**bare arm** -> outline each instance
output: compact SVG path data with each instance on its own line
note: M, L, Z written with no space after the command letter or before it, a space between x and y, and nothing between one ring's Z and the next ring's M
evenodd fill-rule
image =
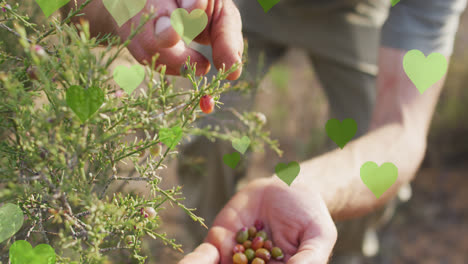
M395 195L399 187L408 182L413 178L423 159L426 147L426 139L430 123L444 80L440 81L427 90L421 95L404 72L402 62L406 51L382 47L379 51L379 67L380 71L377 79L378 93L376 106L370 128L370 132L358 139L349 143L342 149L338 149L302 163L300 174L293 183L292 187L307 188L317 191L322 195L333 218L340 219L361 216L384 204ZM372 193L363 183L360 177L360 166L368 161L372 161L380 165L385 162L392 162L398 167L398 181L377 200Z

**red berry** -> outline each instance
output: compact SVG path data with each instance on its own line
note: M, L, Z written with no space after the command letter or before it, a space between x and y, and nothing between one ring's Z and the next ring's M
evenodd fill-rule
M254 224L255 227L257 231L259 231L263 229L264 228L264 224L263 221L259 220L256 220Z
M255 237L252 242L251 248L254 250L256 250L263 247L264 243L264 239L263 238L259 236L260 237Z
M215 103L213 98L209 95L205 95L201 97L200 102L199 104L202 111L207 114L211 113L213 111Z
M266 240L264 243L263 247L268 250L271 251L273 247L273 244L271 240Z
M239 244L238 243L235 247L234 245L233 251L234 255L236 253L244 253L245 249L243 245Z

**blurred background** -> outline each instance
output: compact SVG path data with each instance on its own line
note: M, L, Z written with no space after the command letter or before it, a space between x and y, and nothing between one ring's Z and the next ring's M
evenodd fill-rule
M468 263L468 171L468 90L464 82L468 80L468 15L463 14L446 83L434 116L429 136L426 156L416 178L412 183L412 196L409 201L398 206L390 221L378 231L380 250L376 256L368 258L361 258L352 263L423 263L427 264L438 263L456 264ZM328 103L311 66L302 50L292 49L276 64L272 67L260 86L256 101L255 110L265 113L268 121L267 126L272 133L272 138L279 140L281 149L285 152L282 160L304 160L324 152L327 148L327 138L324 127L328 117ZM183 227L183 212L177 208L168 208L163 211L164 231L181 243L185 252L189 252L195 245L190 235L191 231ZM253 154L246 181L254 178L271 176L274 171L274 165L280 161L278 156L271 151ZM183 254L173 250L156 241L146 244L145 254L149 255L148 263L161 264L177 263ZM45 23L43 15L32 0L25 0L23 6L36 23ZM178 184L175 169L175 163L171 165L163 174L163 187L169 187ZM0 30L0 40L9 48L14 49L18 46L5 30ZM140 185L127 185L124 190L145 194L146 188ZM122 57L120 64L133 63L130 55ZM184 85L184 80L177 79L180 85ZM120 254L128 254L122 250Z

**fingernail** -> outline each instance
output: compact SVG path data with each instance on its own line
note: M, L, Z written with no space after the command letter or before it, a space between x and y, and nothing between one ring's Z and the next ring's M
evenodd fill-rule
M181 0L181 7L184 8L188 8L192 7L195 3L196 0Z
M159 35L160 34L166 30L171 26L170 18L166 16L161 16L157 21L155 27L155 35Z

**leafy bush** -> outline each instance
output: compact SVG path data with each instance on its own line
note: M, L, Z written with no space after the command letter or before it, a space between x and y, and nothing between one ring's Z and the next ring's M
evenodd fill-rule
M197 107L201 97L207 93L215 98L218 108L221 94L233 90L248 92L249 87L244 81L235 86L221 82L240 65L219 72L211 79L195 76L195 66L187 60L187 78L191 84L191 89L176 88L165 74L165 66L155 69L156 55L150 65L145 66L146 78L142 86L148 87L127 95L110 83L109 67L151 16L147 13L140 25L136 25L129 39L123 42L108 34L91 39L87 22L83 21L77 26L69 24L71 17L78 15L86 3L61 21L53 20L44 25L31 24L29 17L22 15L18 4L7 7L5 0L0 0L0 31L2 35L8 34L13 38L0 45L0 206L6 202L17 204L23 211L26 219L22 228L17 234L0 245L0 262L8 264L8 249L15 240L25 239L34 246L41 243L51 244L57 254L57 263L106 263L110 251L119 250L130 250L133 261L144 263L146 258L142 252L142 238L146 236L162 240L176 250L182 247L165 234L158 232L163 223L158 214L155 218L145 217L142 208L151 207L159 213L166 204L176 204L203 227L204 221L183 205L181 188L176 186L166 190L160 188L159 172L171 158L176 158L178 143L193 135L202 135L212 139L230 140L247 135L251 140L253 149L262 149L265 142L279 152L276 141L271 140L253 112L239 113L231 109L243 124L243 129L234 130L208 126L201 128L195 126L195 121L205 116ZM97 111L88 118L78 118L67 102L67 93L71 88L88 91L93 89L102 95L103 102ZM115 182L135 182L144 182L151 188L151 196L145 197L134 194L108 193L109 186ZM131 164L137 173L124 178L117 167L121 163ZM96 47L105 45L105 49L96 52ZM145 134L140 139L134 135L138 132ZM124 140L130 135L135 136L133 141ZM141 153L152 153L142 160Z

